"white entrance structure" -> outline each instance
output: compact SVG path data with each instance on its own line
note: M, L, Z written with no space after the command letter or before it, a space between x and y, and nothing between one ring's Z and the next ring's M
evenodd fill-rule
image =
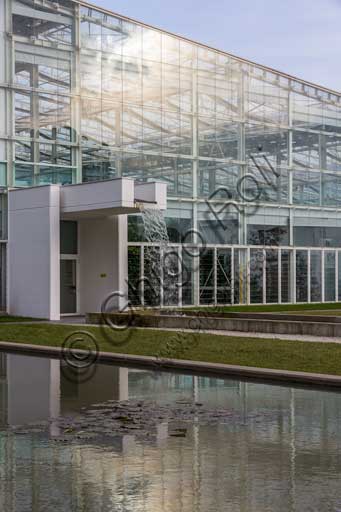
M104 299L113 291L120 291L125 297L127 293L127 214L141 211L145 207L166 210L166 184L157 182L151 183L136 183L130 178L120 178L111 180L63 186L54 184L27 188L9 190L9 284L8 289L9 314L56 320L60 319L61 290L60 271L60 222L64 220L77 221L78 231L77 269L75 286L77 297L77 313L82 314L92 311L99 312Z

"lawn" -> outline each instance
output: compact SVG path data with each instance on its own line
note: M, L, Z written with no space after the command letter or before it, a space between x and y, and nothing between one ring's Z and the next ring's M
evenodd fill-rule
M295 341L226 336L183 332L176 332L145 329L132 329L122 332L114 332L106 328L84 326L79 330L87 331L96 338L100 350L109 352L153 356L168 357L200 361L232 364L268 368L341 375L341 344L329 343L315 343ZM30 343L38 345L61 346L65 338L70 334L78 331L75 326L38 323L34 325L0 325L0 340L4 341Z
M4 315L0 315L0 323L13 323L20 322L37 321L41 321L42 319L35 318L29 317L20 316Z
M341 315L341 303L331 302L333 303L312 303L290 304L278 304L256 305L247 305L225 306L208 306L184 308L184 311L194 311L221 312L225 313L234 312L272 312L291 313L298 312L296 313L312 311L310 314L321 314L318 312L326 310L332 314L338 314L337 309Z

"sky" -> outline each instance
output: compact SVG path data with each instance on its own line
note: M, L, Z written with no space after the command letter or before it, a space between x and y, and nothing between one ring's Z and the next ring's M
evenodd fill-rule
M341 0L166 0L89 0L89 2L108 9L112 11L189 38L236 55L341 92Z

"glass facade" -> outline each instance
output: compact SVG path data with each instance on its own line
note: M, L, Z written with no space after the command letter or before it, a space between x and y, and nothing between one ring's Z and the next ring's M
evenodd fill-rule
M51 183L68 183L92 181L124 176L141 181L160 180L167 183L168 209L165 216L170 240L178 252L182 267L181 291L177 294L179 304L252 303L339 300L339 252L341 240L341 95L244 60L93 7L69 0L48 1L20 0L8 3L1 0L6 13L3 29L1 69L4 79L0 85L0 100L7 110L0 129L0 185L21 187ZM148 247L143 238L143 228L139 216L129 216L129 266L133 283L146 276ZM153 298L146 287L134 294L135 302L150 304ZM190 246L201 245L200 251L191 251Z

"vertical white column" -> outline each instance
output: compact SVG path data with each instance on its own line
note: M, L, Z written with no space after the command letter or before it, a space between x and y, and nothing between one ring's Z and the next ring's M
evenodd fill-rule
M178 265L178 284L177 282L178 290L178 307L182 307L182 281L183 283L182 274L182 247L180 244L177 249Z
M191 259L193 267L193 283L194 301L194 305L199 305L200 303L200 255L197 247L191 250L193 255L194 254L196 255L191 256Z
M193 118L192 131L193 153L193 182L192 195L193 199L192 208L193 224L192 224L194 232L193 243L196 244L200 242L196 234L198 230L198 169L198 108L197 79L197 72L194 68L192 75L192 106ZM194 305L199 305L200 301L200 259L199 255L191 258L193 267L193 298ZM193 252L197 253L197 249L195 249Z
M289 257L291 261L290 267L291 275L291 288L292 302L296 304L296 249L295 249L289 253Z
M119 400L128 400L129 396L129 370L130 369L122 367L118 369L118 384Z
M6 161L6 138L9 134L7 133L6 118L7 118L6 113L6 89L5 85L7 81L6 64L6 51L7 47L6 26L6 4L5 0L0 0L0 110L2 114L0 117L0 161Z
M234 249L232 246L231 251L231 279L230 277L231 285L231 305L235 304L234 303L234 287L235 283L234 266Z
M289 81L288 104L288 122L289 126L288 145L288 197L289 205L291 205L289 211L289 245L294 246L294 235L293 230L294 220L293 197L293 171L292 167L293 163L292 147L293 149L292 124L293 110L291 86L291 81ZM291 284L290 289L289 302L291 294L291 302L296 303L296 255L295 251L289 251L289 283Z
M321 296L321 301L324 302L325 302L325 252L323 248L321 251L321 281L322 285Z
M159 249L160 255L160 301L160 306L163 307L164 305L164 263L163 265L165 254L163 249L160 245Z
M246 260L244 268L245 268L246 284L246 304L250 305L251 299L250 301L251 287L250 281L251 277L251 263L250 248L249 246L246 250ZM244 254L245 250L243 250ZM241 303L240 299L239 302Z
M73 95L71 99L71 111L72 127L74 128L76 135L76 140L77 146L72 150L74 160L73 164L77 166L76 171L76 176L73 176L73 181L82 182L82 155L80 143L81 143L80 137L81 131L81 112L80 91L81 87L80 80L80 50L81 52L80 6L74 3L75 16L74 19L74 47L72 64L71 71L72 69L71 78L72 76L71 89Z
M338 257L339 251L335 251L335 301L338 302L338 300L339 294L338 296L339 290L338 290L339 288L338 284L339 282L338 278L339 272L339 264Z
M213 282L214 292L213 296L214 304L215 306L217 303L217 249L218 248L214 247L213 252Z
M60 428L57 421L53 421L60 416L61 405L60 402L61 398L60 383L60 364L61 364L59 359L52 359L49 361L50 369L50 383L49 389L50 393L49 400L49 416L53 419L50 424L50 435L57 436L60 432Z
M41 187L13 190L9 191L9 260L9 310L11 314L45 318L57 321L60 317L60 242L59 238L60 220L60 185L50 185Z
M128 219L127 215L121 215L113 217L114 227L114 278L116 287L115 289L121 292L122 296L120 302L119 307L122 308L126 306L128 299Z
M145 249L144 245L141 245L140 248L140 283L139 285L141 305L144 306L144 249Z
M311 300L311 253L310 248L307 252L307 300L310 304Z
M266 302L266 251L267 250L263 249L262 261L263 265L262 267L263 273L263 295L262 300L263 298L263 304L267 303Z
M9 86L13 83L14 67L14 44L11 36L12 28L12 0L0 0L0 110L1 114L0 119L0 161L7 161L7 184L11 186L13 183L12 174L13 176L13 143L11 138L14 133L13 91Z
M281 249L278 249L278 302L280 305L282 301L281 299L282 293L282 289L281 270Z

